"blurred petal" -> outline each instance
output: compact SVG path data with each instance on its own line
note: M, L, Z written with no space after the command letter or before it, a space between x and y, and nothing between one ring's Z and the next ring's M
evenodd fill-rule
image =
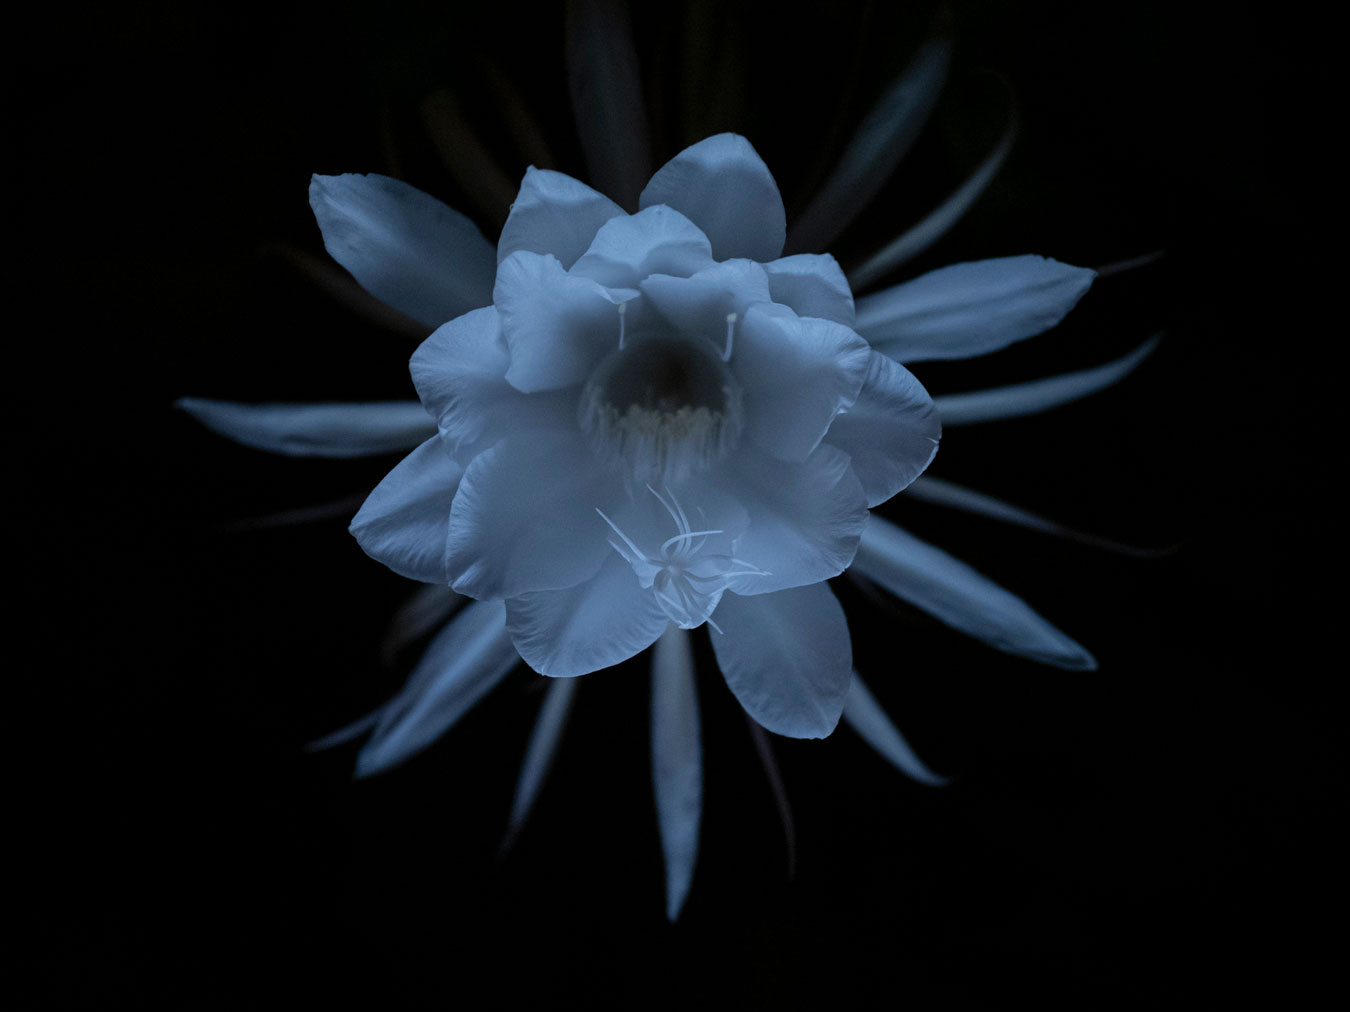
M855 403L834 420L826 436L826 442L846 452L867 496L868 506L874 507L905 488L923 472L936 453L941 432L941 423L936 406L924 388L905 367L878 352L871 351L867 376Z
M346 174L337 176L313 175L308 196L330 255L348 270L369 293L432 328L468 310L491 303L494 264L491 246L469 219L408 184L385 176Z
M401 692L383 708L373 735L358 755L355 775L362 777L381 772L402 762L434 742L495 685L520 661L506 633L504 605L498 601L476 601L468 603L431 643Z
M749 715L769 731L796 738L823 738L832 732L840 718L850 682L852 659L851 645L844 613L828 586L824 582L746 598L733 593L725 594L714 617L724 633L711 636L718 663L729 686Z
M663 203L683 213L709 237L715 259L746 258L761 262L773 261L781 255L785 233L785 212L778 188L765 164L747 140L738 134L725 133L712 136L685 149L657 171L640 195L641 208Z
M426 583L448 585L445 556L451 506L464 469L451 458L439 436L432 436L402 461L377 485L351 522L350 530L365 552L400 575Z
M425 585L418 588L397 611L391 621L381 645L381 658L384 663L389 663L398 651L430 632L444 622L468 600L443 585Z
M546 696L535 723L518 778L507 828L501 851L509 849L527 819L540 789L551 767L570 712L578 679L558 678L549 682Z
M420 403L413 401L350 403L251 404L195 398L181 398L174 403L212 431L250 447L290 456L344 458L376 455L410 449L426 439L436 427Z
M631 565L606 545L607 556L595 574L578 585L559 590L527 593L507 599L507 624L518 651L531 667L543 674L558 677L581 675L622 662L651 645L662 633L669 621L653 594L642 592Z
M880 190L917 137L945 84L951 48L949 39L936 36L924 42L902 74L890 84L860 124L829 177L793 227L789 244L792 251L807 252L820 251L830 244Z
M495 228L505 220L515 189L512 181L493 157L491 148L470 125L455 94L448 88L442 86L432 89L420 103L422 124L434 149L456 185L463 191Z
M1039 256L1025 255L954 264L858 300L856 328L877 350L902 362L974 357L996 351L1016 341L1044 332L1057 324L1090 288L1095 272Z
M797 254L764 264L773 301L790 307L800 316L821 318L852 327L855 319L854 299L848 282L834 257L828 254Z
M636 288L643 279L653 274L687 277L714 264L708 239L690 220L677 211L663 204L644 209L635 215L613 218L601 227L586 253L572 267L571 274L590 278L609 288Z
M1065 669L1093 670L1097 663L1085 649L1040 617L1023 601L953 557L873 514L865 527L854 564L857 571L904 600L932 614L941 621L1000 650Z
M666 878L666 906L668 920L676 920L689 890L698 851L702 798L702 771L700 721L689 634L671 624L657 641L653 655L651 729L653 780Z
M944 424L950 426L998 420L1038 413L1096 393L1114 384L1132 372L1159 344L1162 335L1156 335L1125 356L1097 367L1014 385L936 397L934 401Z
M384 708L382 705L360 719L306 744L305 751L321 751L338 746L361 736L374 728L378 722Z
M948 778L937 775L923 764L866 687L859 676L854 671L843 712L844 720L884 758L913 780L932 786L942 786L948 782Z
M569 268L586 252L603 223L626 212L609 198L575 179L560 172L537 169L531 166L526 173L498 243L496 259L499 264L518 250L555 256L564 268Z

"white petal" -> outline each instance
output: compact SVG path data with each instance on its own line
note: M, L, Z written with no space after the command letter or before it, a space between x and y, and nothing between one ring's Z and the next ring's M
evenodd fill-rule
M356 776L363 777L386 770L427 747L447 730L518 663L518 657L506 633L504 608L501 602L469 602L433 640L400 693L383 708L373 736L357 756Z
M866 525L855 562L856 570L897 596L926 611L956 629L981 640L997 649L1070 670L1093 670L1097 665L1091 654L1034 612L1025 602L950 555L918 539L874 514Z
M784 206L777 186L764 163L744 136L724 132L696 143L675 156L655 174L640 195L640 208L663 203L685 214L709 237L715 259L746 258L766 263L781 256L786 229Z
M566 677L580 675L619 663L653 644L669 622L652 592L641 589L631 566L616 552L606 545L607 556L596 574L578 585L559 590L529 593L507 599L507 623L517 650L530 666L544 675Z
M932 786L943 786L949 779L934 773L921 761L866 687L856 672L854 671L843 711L843 718L866 742L904 774L919 782Z
M531 166L527 171L498 243L496 258L498 265L519 250L556 256L564 268L570 268L590 245L601 226L610 219L624 214L623 209L599 192L571 177L553 170L540 170Z
M439 436L433 436L397 465L375 488L351 522L350 530L366 553L403 576L426 583L445 585L449 583L445 566L446 545L451 506L464 469L451 458Z
M923 43L905 70L887 88L859 126L829 177L792 229L790 248L800 251L817 251L826 247L876 195L917 138L945 82L951 49L950 40L937 36Z
M954 264L858 300L856 329L868 339L875 349L902 362L963 358L986 354L1047 330L1059 323L1089 289L1096 272L1033 255L1025 255Z
M308 194L328 252L373 296L431 327L492 301L493 265L492 247L469 219L428 195L400 181L380 175L345 174L337 176L313 176Z
M609 288L634 288L645 278L653 274L687 277L714 264L708 239L687 217L666 205L656 205L631 216L616 217L602 226L588 250L571 269L571 274L590 278Z
M828 254L798 254L773 261L764 265L773 302L790 306L799 316L816 317L853 327L855 316L854 300L848 281L834 257Z
M1038 413L1093 394L1114 384L1132 372L1158 345L1162 335L1156 335L1125 356L1097 367L1014 385L936 397L935 402L944 425L950 426L998 420Z
M651 741L654 792L666 875L666 905L668 920L676 920L689 890L698 851L702 801L702 768L700 720L689 633L671 625L655 644L652 669Z
M834 420L826 437L826 442L847 452L866 494L869 508L878 505L909 485L930 463L937 450L942 426L936 407L925 389L905 367L877 352L871 352L867 377L854 404Z
M513 387L527 393L557 389L582 382L602 355L618 345L620 322L617 303L624 300L591 279L567 275L556 257L521 251L513 254L499 266L494 296L503 335L510 354L510 365L504 376Z
M868 372L871 352L866 342L848 327L824 319L799 317L785 306L767 303L752 306L738 325L731 365L743 388L747 435L759 448L784 461L803 461L819 444L836 415L853 404Z
M536 719L517 782L507 829L502 849L508 849L525 822L556 754L571 708L578 680L561 678L549 681L547 694Z
M728 313L743 317L753 303L771 301L768 280L762 265L749 260L737 259L715 265L688 277L657 275L648 277L639 286L645 301L677 330L688 337L705 336L719 351L725 349Z
M823 738L831 733L839 720L848 690L852 663L851 643L843 611L826 583L816 583L775 593L744 597L730 593L724 596L715 617L724 634L711 634L718 663L730 688L750 716L769 731L797 738Z
M623 494L617 478L599 467L593 454L576 433L533 433L522 437L510 436L475 458L466 470L451 510L446 555L447 574L455 591L477 598L515 597L526 592L571 587L591 577L611 550L607 542L608 530L595 508L606 508Z
M419 403L412 401L357 403L275 403L253 404L183 397L174 403L214 432L248 446L290 456L344 458L375 455L410 449L425 440L435 429L434 423Z
M741 502L749 516L749 524L736 543L735 558L764 571L764 575L745 575L732 578L728 585L738 594L760 594L817 582L840 574L852 561L867 514L865 495L845 453L824 443L802 463L784 463L751 451L731 457L720 473L723 486Z

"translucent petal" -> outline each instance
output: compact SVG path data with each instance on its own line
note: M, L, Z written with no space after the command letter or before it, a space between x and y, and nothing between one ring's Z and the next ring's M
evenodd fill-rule
M663 203L685 214L709 237L715 259L746 258L765 263L781 256L786 230L785 213L780 193L766 165L744 137L726 132L708 138L685 149L657 171L640 195L641 208Z
M676 920L688 893L698 852L702 799L702 766L700 721L689 633L670 625L655 644L652 667L651 743L654 792L665 868L667 919Z
M452 459L439 436L433 436L392 469L372 492L351 522L350 531L366 553L402 576L428 583L444 585L449 583L445 566L446 543L451 506L464 469Z
M590 278L610 288L635 288L645 278L653 274L687 277L714 264L708 239L687 217L666 205L656 205L631 216L616 217L602 226L586 253L571 269L572 274Z
M1096 393L1114 384L1132 372L1158 345L1162 335L1156 335L1127 355L1097 367L1019 384L936 397L935 402L944 425L950 426L998 420L1038 413Z
M275 403L251 404L195 398L181 398L174 403L212 431L250 447L290 456L341 458L368 456L407 450L418 445L435 431L435 425L420 403L413 401L355 403Z
M1070 670L1092 670L1097 666L1090 653L1038 615L1025 602L955 558L873 514L867 523L854 564L857 571L904 600L930 613L943 622L1002 651Z
M903 773L916 781L932 786L944 786L949 780L934 773L921 761L872 695L856 672L854 671L843 711L844 720L883 757Z
M507 829L502 845L502 851L509 849L527 819L540 789L551 767L571 710L576 688L579 683L576 679L558 678L549 682L546 696L535 723L517 782Z
M852 663L851 645L844 613L828 586L824 582L746 598L732 593L726 594L714 617L724 633L711 636L718 663L730 688L749 715L769 731L796 738L823 738L836 727L848 692Z
M520 250L555 256L564 268L570 268L585 252L605 222L626 212L609 198L575 179L559 172L531 167L527 171L500 237L496 257L498 264Z
M400 650L438 627L466 603L466 599L443 585L420 586L395 613L382 641L380 653L383 662L389 663Z
M372 295L432 328L466 311L491 303L494 261L491 246L469 219L402 181L379 175L346 174L337 176L313 176L308 194L328 252Z
M468 603L432 642L398 695L382 708L374 733L357 757L356 774L359 778L381 772L402 762L433 743L489 691L520 661L506 632L504 606L499 600Z
M847 452L872 508L909 485L930 463L937 450L941 424L936 406L920 383L905 367L874 350L870 355L867 377L854 404L833 420L825 441Z
M986 354L1054 327L1090 288L1095 272L1034 255L1025 255L949 265L857 301L857 329L877 350L902 362L964 358Z
M853 296L848 282L834 257L828 254L797 254L764 264L772 300L790 307L800 316L824 318L849 327L854 325L855 311Z

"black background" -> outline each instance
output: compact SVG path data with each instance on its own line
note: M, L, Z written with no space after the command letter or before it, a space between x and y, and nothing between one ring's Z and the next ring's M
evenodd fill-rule
M233 1008L656 1007L717 999L766 1008L824 1001L843 1007L1135 1006L1311 994L1343 950L1337 811L1344 787L1331 634L1342 610L1331 520L1339 324L1319 315L1332 276L1318 239L1333 201L1329 57L1318 25L1154 5L956 3L957 54L945 99L882 198L833 248L847 265L932 207L993 142L1014 93L1022 132L1000 177L955 231L892 280L958 260L1033 252L1092 267L1164 248L1157 264L1102 280L1056 332L979 362L915 368L934 393L1008 382L1102 362L1165 330L1163 347L1126 383L1089 401L1026 420L949 431L933 470L1071 524L1144 546L1181 546L1158 560L1126 558L902 500L883 511L996 578L1097 654L1100 671L1065 673L995 653L908 609L878 606L840 580L860 671L922 756L955 782L939 791L907 782L845 729L823 742L774 741L796 819L796 874L788 879L783 831L738 708L701 648L706 794L700 862L682 919L667 925L647 754L646 659L586 677L554 771L514 853L494 859L542 684L521 669L434 747L394 773L352 784L353 748L307 755L303 743L365 712L398 688L416 652L382 663L380 637L409 585L362 555L340 518L278 530L232 530L239 520L363 493L397 458L337 462L277 458L228 444L170 408L181 395L257 401L409 397L406 360L415 344L355 315L294 268L286 250L323 254L305 195L310 172L389 171L473 214L493 238L505 209L479 208L438 159L418 110L437 87L456 98L513 181L524 171L486 82L503 78L537 114L560 169L586 178L567 99L560 7L282 3L59 12L13 39L16 188L8 205L19 266L10 327L12 534L19 592L14 835L26 848L19 875L34 1008ZM832 4L789 19L777 7L722 7L694 31L693 5L644 8L633 21L659 163L710 131L737 128L758 147L793 210L877 91L913 51L932 8ZM682 98L719 59L748 84Z

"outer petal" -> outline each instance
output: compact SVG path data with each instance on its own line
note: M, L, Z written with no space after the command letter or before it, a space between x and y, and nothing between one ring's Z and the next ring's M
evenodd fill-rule
M726 132L706 139L683 151L656 172L640 196L639 207L666 204L685 214L709 237L715 259L747 258L763 262L774 260L781 254L786 233L786 218L781 195L767 167L744 137Z
M714 650L729 687L750 716L771 732L799 738L825 738L837 725L849 688L852 663L851 643L843 611L826 583L815 584L752 597L725 594L715 616L724 633L712 636Z
M855 318L854 299L847 279L834 257L828 254L798 254L773 261L764 265L773 301L790 306L799 316L818 317L853 327Z
M435 436L422 444L385 476L372 492L351 522L350 530L366 553L400 575L427 583L446 585L445 550L451 506L464 469L452 460L440 438Z
M556 754L570 711L578 679L555 679L550 682L547 694L536 720L518 778L505 837L502 844L502 851L508 850L526 820Z
M948 778L937 775L922 762L877 702L855 671L852 677L843 715L846 722L870 745L882 756L902 772L916 781L932 786L942 786L948 782Z
M610 288L633 288L652 273L687 277L714 264L708 239L687 217L666 205L655 205L632 215L613 218L601 227L586 253L571 269L571 274L588 277Z
M616 203L590 187L567 175L551 170L540 170L531 166L527 170L498 243L496 258L498 265L519 250L556 256L564 268L570 268L587 249L602 225L610 219L625 213Z
M337 176L313 175L308 196L328 251L371 295L432 328L473 308L492 302L493 260L491 247L470 220L432 197L400 181L381 175L346 174Z
M517 389L527 393L557 389L579 383L587 377L598 358L618 344L620 321L617 305L626 296L616 295L591 279L567 275L556 257L521 251L513 254L499 266L494 298L511 361L504 378Z
M653 782L666 876L667 919L676 920L688 892L698 852L702 799L701 729L689 634L671 625L662 635L655 646L652 668L651 738Z
M786 307L767 302L751 307L738 327L731 366L743 386L747 435L757 446L781 460L802 461L818 446L836 415L854 403L868 373L871 352L866 342L846 326L822 319L801 318Z
M578 585L564 589L527 593L507 600L507 626L517 650L532 668L546 675L567 677L585 674L626 660L652 644L666 627L669 621L651 592L641 590L632 568L619 554L606 546L607 557L594 575Z
M476 457L466 470L451 508L446 553L447 574L454 590L478 598L515 597L526 592L575 586L594 574L611 551L606 541L607 528L596 512L623 494L614 476L601 470L589 448L573 433L533 433L507 438Z
M874 507L905 488L926 469L936 453L942 425L936 407L925 389L905 367L873 350L866 379L855 403L832 423L825 441L847 453L867 495L868 507Z
M358 403L285 404L281 403L251 404L183 397L174 403L212 431L248 446L290 456L344 458L374 455L410 449L429 436L434 424L420 404L413 401Z
M749 515L749 524L736 543L735 558L764 571L764 575L738 576L729 580L730 589L741 595L760 594L818 582L840 574L852 561L867 514L865 495L845 453L823 444L802 463L783 463L750 450L730 458L721 473L725 488L739 499Z
M1026 255L962 263L939 269L857 301L857 329L878 350L902 362L966 358L989 353L1054 327L1077 303L1091 285L1095 272L1038 256Z

